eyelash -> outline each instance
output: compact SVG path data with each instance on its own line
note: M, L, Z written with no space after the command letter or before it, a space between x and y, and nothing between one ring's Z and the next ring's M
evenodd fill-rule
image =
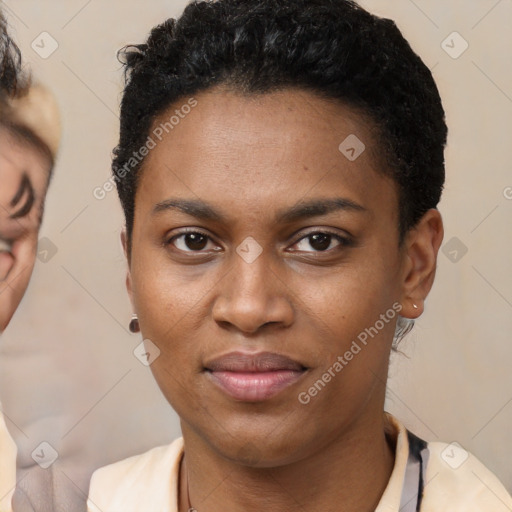
M353 240L347 237L344 237L327 229L322 229L324 230L311 231L296 240L293 244L294 245L311 236L317 234L322 234L331 236L339 242L339 247L348 247L353 245ZM212 241L211 237L206 233L198 229L189 229L176 234L165 242L164 246L172 245L174 241L188 234L198 234ZM336 250L336 246L335 248L329 249L322 251L301 251L304 252L312 252L316 254L320 254L329 253ZM185 251L178 249L180 252L201 254L204 251L192 251L194 250Z

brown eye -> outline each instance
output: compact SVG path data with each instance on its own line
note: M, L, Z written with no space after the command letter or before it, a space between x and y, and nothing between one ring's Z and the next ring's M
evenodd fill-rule
M328 249L331 243L332 237L331 235L322 233L317 233L319 234L314 234L309 236L310 244L314 249L320 251L324 251Z
M184 242L187 247L192 250L200 250L204 249L207 243L207 238L201 234L197 233L189 233L184 236Z
M199 252L204 251L207 247L209 242L211 242L210 238L207 234L197 231L191 231L182 233L171 238L167 243L173 245L179 250L185 252Z
M311 252L310 248L312 248L314 252L326 252L337 247L350 245L350 240L341 236L340 235L328 232L314 232L308 234L302 238L295 244L300 252ZM338 242L332 247L333 241Z

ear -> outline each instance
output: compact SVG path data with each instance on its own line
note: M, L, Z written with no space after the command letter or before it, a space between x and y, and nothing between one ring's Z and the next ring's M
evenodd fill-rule
M127 268L126 281L125 281L128 294L132 305L132 309L134 308L133 295L133 291L131 274L130 265L130 257L128 247L128 241L127 237L126 228L123 228L120 235L122 245L125 257L127 261Z
M401 303L403 307L400 313L402 317L413 319L418 317L423 313L425 300L433 285L436 269L438 252L444 236L444 230L441 215L437 209L430 209L425 213L416 226L407 233L404 242L404 262Z

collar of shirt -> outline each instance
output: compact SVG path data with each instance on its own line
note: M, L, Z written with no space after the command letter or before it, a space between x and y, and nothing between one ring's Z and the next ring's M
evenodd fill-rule
M178 512L178 502L179 469L184 450L183 437L180 437L169 445L155 448L140 456L131 457L98 471L93 475L88 503L88 512L133 512L143 510L154 512ZM387 421L387 434L395 443L395 462L390 479L375 512L397 512L400 508L405 474L408 466L409 446L407 431L403 425L390 414L385 413Z

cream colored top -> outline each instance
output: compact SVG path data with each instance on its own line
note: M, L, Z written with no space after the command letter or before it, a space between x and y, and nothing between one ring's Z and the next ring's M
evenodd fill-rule
M0 512L12 512L11 500L16 486L16 462L17 448L7 429L2 413L0 411Z
M92 476L88 503L88 512L178 512L178 497L179 468L184 449L183 438L179 438L169 445L155 448L141 455L135 456L97 470ZM424 459L424 484L420 512L512 512L512 498L496 477L473 455L454 445L439 442L425 443L429 454ZM404 498L406 485L414 491L418 481L410 466L410 446L406 429L397 419L386 413L394 432L396 441L395 464L389 481L375 512L402 512L406 510L416 510L417 494L412 501ZM415 482L412 486L403 482Z

